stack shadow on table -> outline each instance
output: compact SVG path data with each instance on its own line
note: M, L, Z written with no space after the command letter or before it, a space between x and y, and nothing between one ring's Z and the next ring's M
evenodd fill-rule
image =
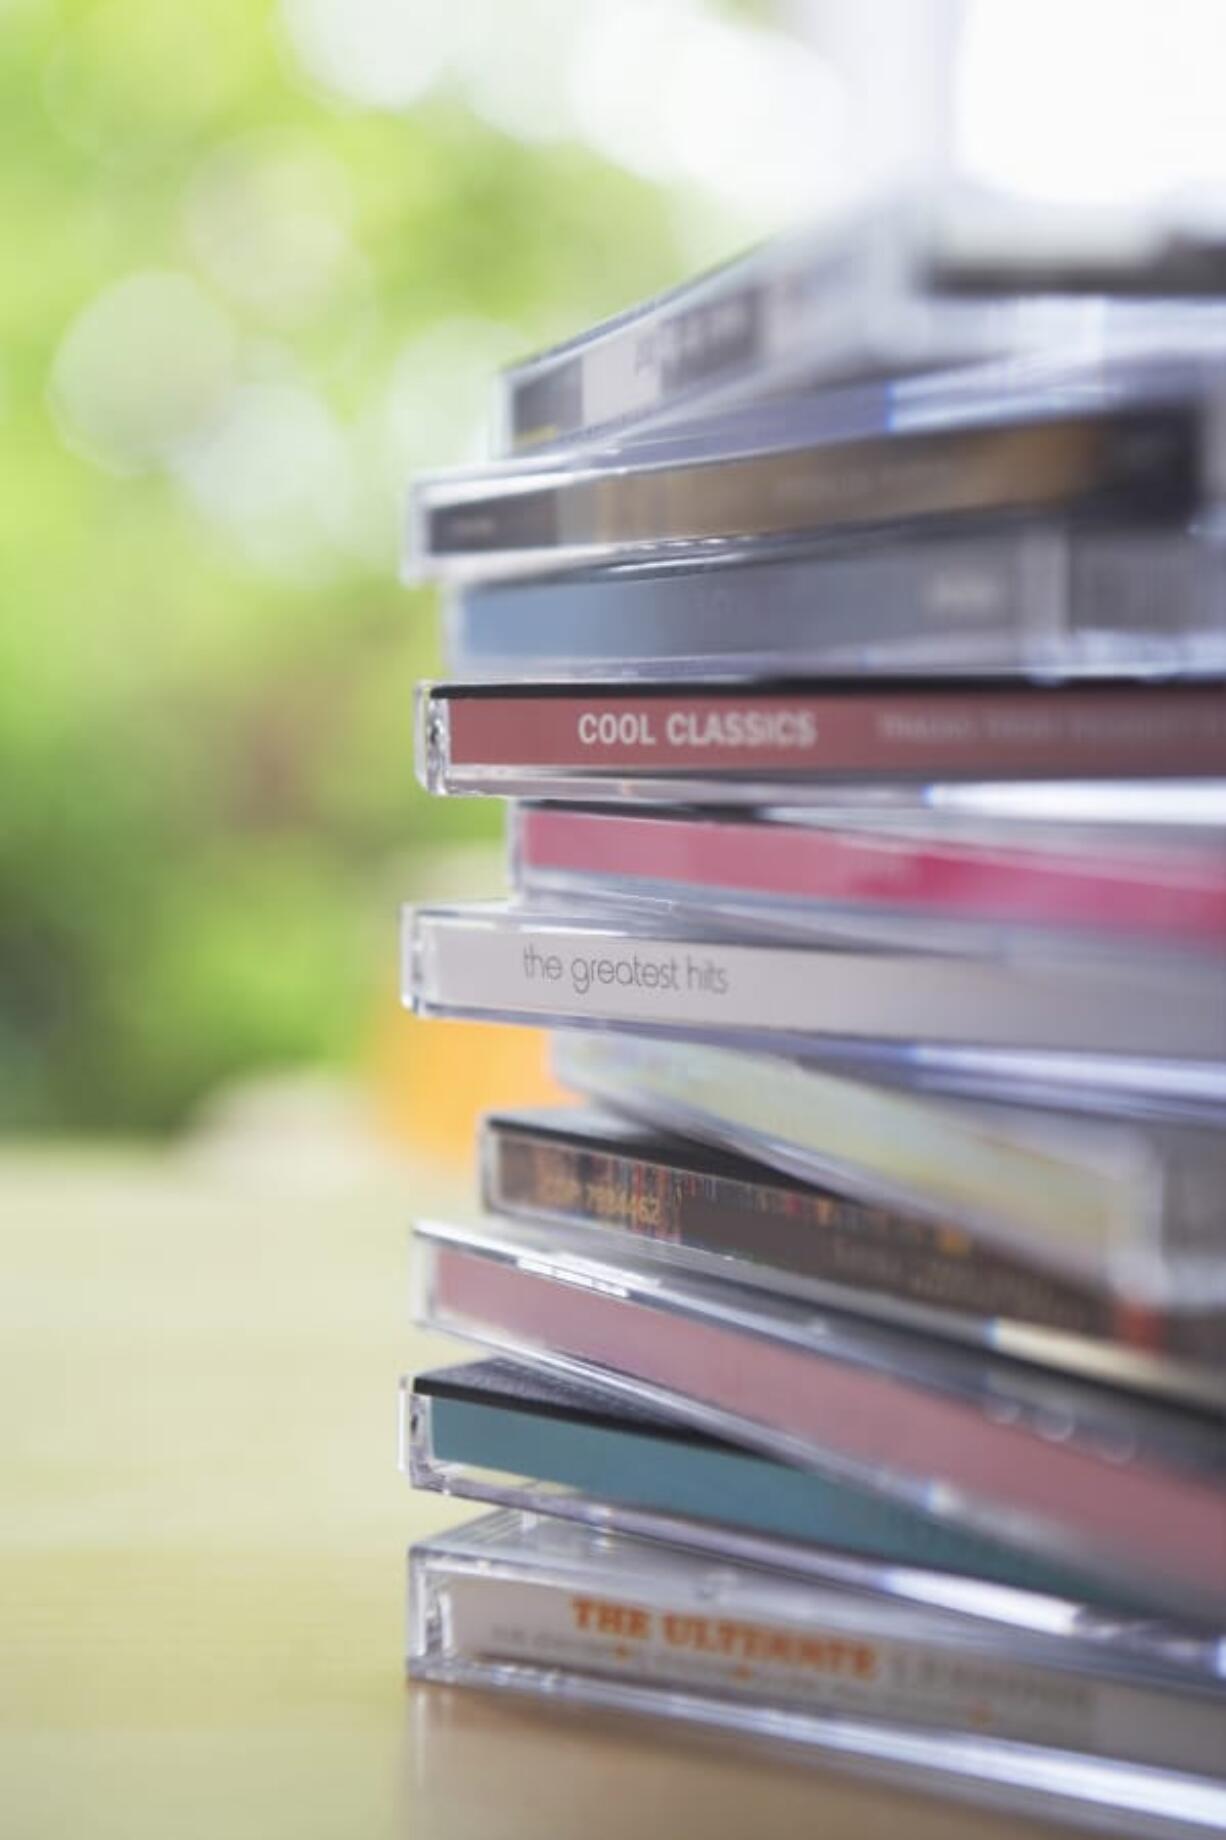
M415 1484L495 1505L497 1512L411 1553L409 1663L413 1674L693 1719L790 1741L890 1778L1137 1833L1197 1833L1226 1823L1226 573L1219 490L1226 353L1223 252L1157 241L1128 265L1000 235L979 251L941 215L896 211L763 251L508 374L502 381L504 459L419 485L410 511L413 566L444 583L452 680L420 691L417 762L430 791L508 799L510 901L405 914L404 998L418 1012L553 1026L558 1076L582 1106L488 1117L478 1150L485 1214L469 1224L420 1223L414 1256L420 1321L482 1346L483 1358L404 1381L404 1463Z

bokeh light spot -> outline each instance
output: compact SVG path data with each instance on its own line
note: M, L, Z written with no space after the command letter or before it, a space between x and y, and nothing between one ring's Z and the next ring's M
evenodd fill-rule
M303 138L267 133L226 143L199 166L190 184L185 205L186 228L192 252L211 281L234 302L278 326L306 322L365 280L363 266L348 232L351 202L343 168Z
M221 420L178 454L174 470L195 504L256 567L290 579L317 579L328 574L337 548L345 544L354 486L343 434L325 404L304 385L287 381L247 383L235 391Z
M416 103L433 87L445 70L458 27L455 8L430 0L282 0L282 15L292 51L305 75L323 90L346 101L369 108L395 110Z
M218 412L233 382L234 340L228 319L189 276L171 271L146 271L112 284L77 316L66 332L53 361L50 391L52 408L65 441L97 463L118 471L137 471L157 465L208 424Z

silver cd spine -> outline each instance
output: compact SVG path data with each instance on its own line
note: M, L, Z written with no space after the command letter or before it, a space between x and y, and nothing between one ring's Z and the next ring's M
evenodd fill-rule
M820 1600L769 1576L667 1554L664 1549L500 1513L418 1547L412 1556L409 1671L420 1678L490 1686L722 1726L729 1731L804 1744L821 1756L911 1784L981 1796L1007 1806L1111 1822L1111 1832L1151 1836L1210 1831L1226 1817L1226 1790L1220 1771L1221 1708L1214 1697L1151 1694L1025 1668L1005 1656L944 1661L921 1641L860 1630L844 1612L822 1622ZM1116 1755L1141 1721L1140 1761ZM978 1717L963 1708L977 1692Z

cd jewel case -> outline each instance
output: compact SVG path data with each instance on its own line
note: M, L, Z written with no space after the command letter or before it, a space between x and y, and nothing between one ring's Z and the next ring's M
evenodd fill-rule
M819 939L888 940L911 944L1041 947L1052 934L1086 938L1097 952L1110 942L1226 954L1226 825L1180 834L1169 826L1114 840L1091 837L1083 827L984 825L978 835L850 815L791 813L712 814L513 805L508 814L510 878L518 899L540 908L563 901L724 925L750 922Z
M489 1219L473 1228L419 1224L417 1250L418 1320L431 1331L456 1334L673 1412L682 1420L1078 1570L1091 1570L1178 1613L1218 1617L1226 1605L1226 1444L1220 1419L1138 1398L903 1330L674 1270L624 1252L594 1256L589 1233Z
M1226 1229L1226 1138L1220 1116L1190 1121L1102 1116L953 1098L871 1082L831 1068L712 1046L592 1032L562 1031L554 1039L554 1065L561 1084L643 1123L698 1139L844 1194L967 1227L1009 1254L1104 1289L1123 1306L1210 1310L1226 1302L1221 1266Z
M488 1116L483 1122L479 1155L483 1207L492 1214L535 1220L559 1220L593 1231L593 1244L633 1244L640 1253L704 1273L989 1346L1004 1353L1129 1388L1226 1409L1226 1304L1180 1311L1124 1302L1100 1286L1053 1275L1032 1262L1006 1256L951 1220L929 1220L909 1210L876 1206L784 1175L751 1161L617 1118L568 1108Z
M646 1407L519 1362L493 1358L424 1374L401 1384L402 1464L415 1487L637 1533L725 1557L797 1572L831 1588L875 1593L1086 1647L1087 1656L1106 1659L1104 1646L1202 1683L1217 1680L1222 1670L1221 1635L1213 1628L1155 1619L1139 1595L1130 1603L1092 1575L1038 1559L863 1490L744 1448Z
M1077 217L1075 242L1066 223L1021 211L1013 199L959 196L940 201L900 199L853 220L775 242L614 317L563 344L506 369L499 381L499 445L507 454L598 438L623 425L641 425L819 381L943 366L1069 340L1084 350L1088 336L1104 345L1169 335L1174 323L1191 332L1199 315L1173 312L1175 300L1226 295L1226 264L1219 238L1187 224ZM1149 300L1160 303L1158 313L1135 310Z
M689 1033L743 1046L820 1053L822 1043L922 1044L1147 1057L1206 1063L1209 1079L1226 1053L1226 968L1221 961L1118 954L951 953L818 943L629 918L623 920L479 905L410 910L406 917L403 990L406 1002L420 1013Z
M670 415L778 391L799 377L834 379L911 363L942 363L1001 350L1002 316L950 300L943 313L915 295L909 216L896 209L834 231L779 241L600 325L580 337L505 370L500 380L500 447L511 454L592 437L627 423L649 423Z
M597 801L638 799L676 804L830 804L833 792L861 785L914 802L913 788L953 781L1220 780L1226 776L1226 683L1193 678L1148 684L1126 679L1018 682L1008 676L918 684L915 679L866 680L854 678L817 680L540 684L426 684L418 691L418 772L428 791Z
M946 1645L939 1618L819 1589L809 1582L566 1523L500 1512L418 1545L410 1556L409 1668L418 1678L517 1689L583 1703L688 1719L814 1747L823 1757L917 1786L981 1796L1038 1813L1087 1818L1122 1835L1210 1832L1226 1820L1226 1786L1222 1781L1223 1700L1218 1694L1022 1659L1008 1646Z
M1179 531L1214 506L1221 461L1216 416L1174 382L1135 390L1128 402L1118 382L1099 385L1101 408L1069 411L1069 378L1060 377L1049 408L1034 377L1011 408L1001 402L1001 380L986 380L982 398L935 408L927 391L910 402L906 385L816 397L691 428L671 437L579 454L420 479L410 505L409 572L419 577L460 580L543 571L718 546L748 552L873 529L904 530L945 521L975 525L1004 517L1048 517Z
M624 424L645 424L674 415L778 391L798 378L832 380L892 368L946 363L1002 351L1008 334L1020 339L1029 320L1035 337L1051 321L1051 311L974 307L951 297L938 305L917 295L908 216L895 210L837 231L780 241L596 327L581 337L506 370L500 380L500 447L513 454L597 436Z
M465 679L621 678L913 670L918 672L1044 669L1104 673L1143 667L1220 669L1226 646L1226 544L1210 538L1068 529L1055 524L1007 528L988 534L826 545L812 554L689 558L682 562L625 563L557 576L480 583L455 591L444 617L444 644L450 675Z

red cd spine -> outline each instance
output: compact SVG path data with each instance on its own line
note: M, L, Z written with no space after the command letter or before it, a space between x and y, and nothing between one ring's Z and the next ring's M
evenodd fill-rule
M528 888L535 877L561 876L658 884L678 898L715 896L841 904L897 916L937 914L1023 924L1082 927L1170 936L1226 948L1226 856L1208 851L1172 850L1129 858L1125 853L1087 856L1058 849L919 840L785 824L719 822L529 808L518 816L516 874Z
M497 692L490 694L441 693L448 705L450 766L454 769L534 768L622 775L779 773L789 775L883 778L1068 778L1226 775L1226 688L1190 683L1177 686L1032 686L1021 689L987 687L746 693L665 687L655 694Z

